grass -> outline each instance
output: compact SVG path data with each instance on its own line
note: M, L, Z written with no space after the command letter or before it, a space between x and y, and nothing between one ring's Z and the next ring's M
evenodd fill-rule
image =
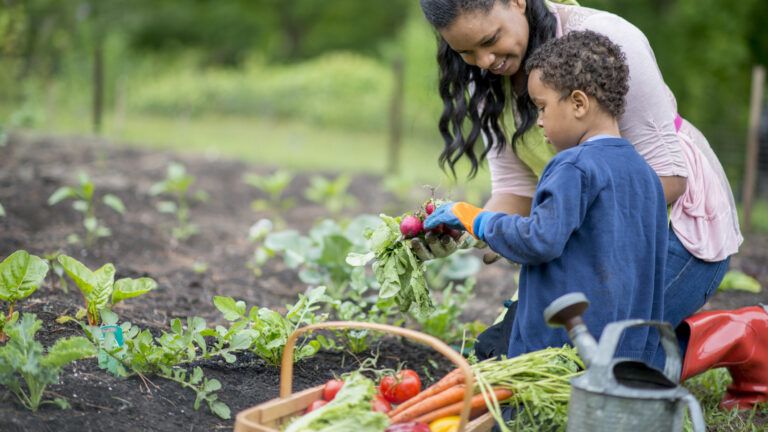
M186 153L213 155L242 160L256 164L277 166L288 169L376 174L385 175L387 166L388 137L383 133L350 131L312 126L298 121L281 121L272 119L217 116L206 116L191 118L173 118L158 116L132 115L121 118L110 116L105 123L102 135L119 145L145 148L151 150L168 150ZM439 196L454 191L479 204L490 190L490 182L485 169L471 182L464 181L466 170L459 170L460 183L453 182L438 168L437 159L443 143L436 133L433 141L408 135L406 130L402 146L400 174L397 182L409 182L416 186L427 184L440 187ZM60 115L47 122L46 133L69 134L88 134L90 129L88 115Z
M699 401L703 409L707 430L714 431L745 431L755 432L768 430L768 404L757 405L753 410L743 411L726 411L719 408L719 403L731 379L726 369L720 368L708 371L687 381L685 385ZM685 428L686 432L692 431L691 423L687 420Z

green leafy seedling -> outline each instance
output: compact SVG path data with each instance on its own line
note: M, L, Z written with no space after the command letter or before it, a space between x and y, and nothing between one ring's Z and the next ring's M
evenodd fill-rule
M79 288L85 300L87 317L90 326L97 325L101 322L100 312L104 309L110 310L116 304L123 300L140 296L156 288L157 284L153 279L145 277L136 279L125 278L115 281L115 268L112 263L107 263L97 270L93 271L75 259L66 255L59 255L58 260L67 274Z
M48 266L44 260L23 250L18 250L0 262L0 300L9 303L7 314L0 312L0 342L5 341L4 327L14 323L18 318L18 312L13 310L18 301L29 296L37 290L44 280L48 271Z
M42 344L34 339L35 335L42 325L42 321L37 319L34 314L24 314L21 320L8 326L7 333L10 338L9 343L4 346L0 347L0 383L6 386L28 410L36 411L41 404L50 403L57 405L63 409L68 408L68 402L62 398L56 398L52 400L42 400L46 385L58 382L60 369L73 361L96 355L96 350L92 343L85 337L73 337L58 339L45 355Z
M6 215L6 213L4 207L3 208L2 203L0 203L0 217L5 217Z
M246 313L246 304L242 301L237 301L230 297L214 296L214 304L224 315L225 319L239 325L246 323L248 328L255 331L257 336L252 342L250 348L256 355L273 365L280 365L283 349L288 338L297 328L310 324L327 320L327 314L316 314L321 304L332 300L325 293L325 287L318 287L308 291L305 295L299 293L299 301L293 305L288 305L288 311L284 316L273 309L253 307ZM320 347L320 342L315 340L309 341L305 340L298 345L294 353L294 362L315 355Z
M88 247L92 246L99 238L106 237L111 235L111 230L102 224L97 218L94 198L95 186L88 175L81 172L78 176L79 185L75 187L69 186L60 187L48 198L48 204L52 206L68 199L74 199L73 208L84 215L83 223L86 231L85 245ZM102 197L102 202L117 213L122 214L125 212L125 207L122 201L116 196L112 194L107 194ZM79 241L79 237L73 234L72 241Z
M322 176L315 176L310 179L310 185L305 192L305 197L311 201L321 205L334 217L341 215L342 211L357 205L357 200L347 190L352 180L350 176L345 174L341 174L332 181Z
M285 191L292 181L295 176L290 171L284 170L279 170L269 175L260 176L255 174L246 174L243 179L245 183L266 194L267 199L257 199L252 202L252 208L256 211L269 211L273 213L277 216L279 212L287 210L295 206L295 199L288 197L284 197Z
M169 195L174 199L171 201L160 201L157 206L158 211L165 213L176 214L177 226L173 228L172 233L173 237L179 240L185 240L196 234L199 231L196 225L190 222L189 207L190 198L195 198L204 202L207 198L207 193L203 191L199 191L192 196L190 194L190 189L196 178L188 173L185 166L179 163L171 162L167 168L166 178L162 181L156 183L151 186L149 192L153 196L164 195Z

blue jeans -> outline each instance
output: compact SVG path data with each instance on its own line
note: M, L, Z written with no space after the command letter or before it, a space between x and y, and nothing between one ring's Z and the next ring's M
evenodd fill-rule
M718 262L707 262L693 256L683 245L670 227L669 231L668 250L664 282L665 287L664 296L664 320L671 323L673 327L677 327L683 320L698 311L715 293L728 268L730 257Z

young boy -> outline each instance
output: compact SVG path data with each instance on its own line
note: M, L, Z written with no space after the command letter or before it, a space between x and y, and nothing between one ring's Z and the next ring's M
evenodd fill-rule
M626 319L663 320L663 278L668 236L667 215L662 186L656 174L628 141L621 139L617 119L623 112L628 85L628 69L621 49L605 37L590 31L571 33L548 42L530 56L526 64L529 96L539 111L538 124L558 153L545 168L535 192L530 216L489 212L463 202L449 203L439 207L424 223L426 230L442 224L466 230L504 257L522 264L518 302L510 334L507 355L512 356L570 342L565 330L549 328L542 317L543 309L563 294L579 291L585 293L591 304L584 317L589 330L597 337L608 323ZM643 327L626 332L615 356L642 359L659 368L664 365L657 332Z

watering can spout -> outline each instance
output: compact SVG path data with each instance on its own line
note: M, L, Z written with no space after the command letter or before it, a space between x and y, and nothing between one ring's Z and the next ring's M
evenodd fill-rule
M547 324L553 327L565 327L585 366L589 367L597 351L597 342L589 332L582 318L583 314L590 304L583 293L577 292L564 295L553 301L544 311L544 317Z

